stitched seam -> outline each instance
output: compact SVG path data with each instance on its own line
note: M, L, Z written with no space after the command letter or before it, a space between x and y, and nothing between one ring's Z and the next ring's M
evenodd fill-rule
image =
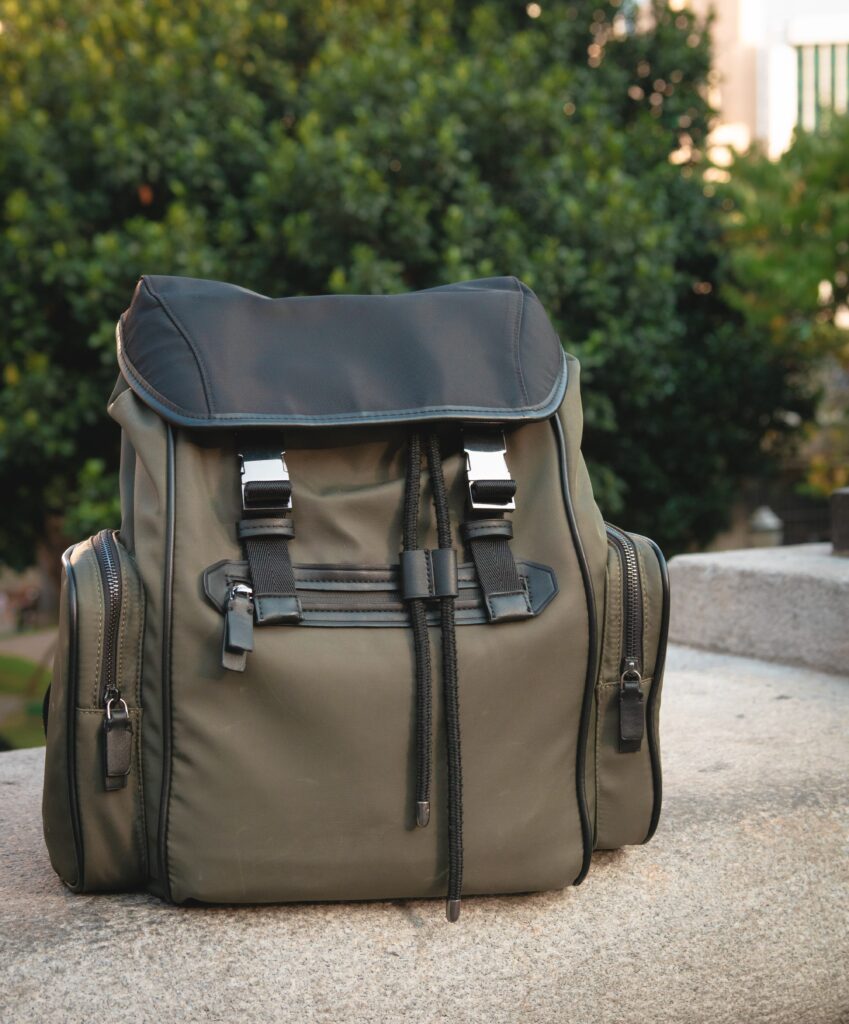
M526 403L530 402L522 370L520 354L521 326L523 321L524 305L524 289L516 277L512 278L518 288L519 298L514 324L513 341L513 350L515 367L520 387L520 391Z
M103 641L105 610L105 595L99 568L97 564L97 556L92 543L91 550L95 560L95 575L100 598L98 609L99 616L98 623L97 658L94 675L94 690L91 702L94 706L99 706L100 685L102 681Z
M147 851L147 836L142 771L142 709L138 708L137 722L136 751L137 787L138 809L136 815L136 840L138 844L138 851L143 876L147 876L148 872Z
M534 413L548 411L557 393L561 388L567 366L565 356L561 359L561 368L555 383L547 397L537 405L529 405L516 409L470 406L425 406L415 409L349 414L297 414L284 417L282 421L289 424L316 424L323 423L344 425L349 423L412 420L421 419L428 414L445 417L455 415L472 414L502 420L520 419ZM130 363L122 344L118 351L119 363L123 373L135 382L139 390L184 419L201 423L214 423L231 420L268 421L281 423L281 416L277 413L225 413L217 412L204 416L188 412L165 397L146 381Z
M602 714L598 692L595 696L596 712L595 735L595 804L594 811L595 815L594 828L596 841L600 835L601 825L601 817L600 813L601 801L601 795L599 783L601 758L600 759Z
M154 289L147 278L143 278L144 285L154 300L158 302L165 314L172 322L174 326L184 339L195 360L201 380L202 388L209 413L213 414L214 409L212 398L211 384L197 347L191 338L187 329L163 298Z
M118 648L116 685L121 689L122 662L126 653L127 643L126 639L128 624L130 602L128 598L127 574L124 570L120 549L116 541L115 546L118 553L119 570L122 581L122 604L120 610L119 646Z
M138 714L137 762L139 804L137 813L140 859L143 874L146 878L149 873L146 810L143 779L142 756L142 674L145 615L144 593L141 578L128 552L127 557L133 566L136 584L138 618L135 684Z

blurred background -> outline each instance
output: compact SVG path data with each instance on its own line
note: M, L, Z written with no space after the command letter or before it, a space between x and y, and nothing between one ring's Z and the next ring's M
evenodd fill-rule
M70 542L118 522L116 473L120 438L104 408L115 379L114 326L142 272L225 279L268 294L401 291L487 275L516 274L538 292L568 349L582 360L587 459L604 517L657 538L667 552L829 539L828 495L849 483L849 13L845 0L663 0L543 0L529 3L465 0L0 0L0 573L0 748L41 743L40 702L50 669L60 553Z

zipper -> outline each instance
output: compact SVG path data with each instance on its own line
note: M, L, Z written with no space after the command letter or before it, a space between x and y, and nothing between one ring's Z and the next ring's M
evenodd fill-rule
M132 725L127 704L121 694L118 676L120 624L123 595L123 584L117 545L111 531L104 530L93 537L92 546L100 571L104 605L104 623L99 697L104 708L103 733L103 764L104 784L107 791L125 788L130 770L132 749Z
M639 752L645 728L644 697L642 683L643 631L644 627L642 583L637 548L631 537L627 533L606 523L608 540L619 556L622 579L622 627L619 702L620 721L619 744L620 753Z

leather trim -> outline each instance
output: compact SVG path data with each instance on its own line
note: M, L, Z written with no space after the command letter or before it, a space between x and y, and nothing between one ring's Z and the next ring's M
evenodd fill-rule
M142 278L132 302L116 326L118 361L124 380L148 406L173 425L191 427L324 426L444 420L503 422L545 420L559 407L567 386L567 364L560 343L535 294L515 278L490 279L393 296L332 296L271 299L225 283L171 277ZM348 374L344 361L327 359L326 354L345 345L357 354L358 374ZM265 366L267 382L257 379L257 366ZM279 379L292 379L286 389L273 384Z
M294 565L294 570L301 609L300 623L273 623L269 624L327 627L409 627L409 610L401 595L399 566L346 566ZM248 562L222 560L204 570L202 581L204 593L210 604L223 616L230 586L239 582L249 582ZM455 601L457 625L477 625L490 623L472 562L457 566L458 596ZM517 567L528 588L534 615L540 615L558 593L558 584L553 569L531 561L517 561ZM428 624L438 624L440 620L438 606L427 605Z
M70 557L76 545L72 545L62 555L62 565L68 579L68 607L69 653L68 676L66 699L66 730L68 785L71 823L77 869L77 877L73 885L68 886L74 891L81 891L84 883L84 852L81 823L79 816L79 798L77 788L76 745L77 670L79 657L78 652L79 632L78 623L79 615L78 594L75 576Z
M646 713L647 736L651 762L654 794L652 814L648 832L643 842L648 842L653 836L657 828L661 812L662 798L662 774L658 730L655 714L655 706L657 695L661 692L667 650L670 614L670 588L667 562L658 545L651 538L646 538L658 559L661 573L663 602L659 643L652 684L647 704Z
M175 462L176 457L174 432L169 424L166 429L166 531L164 561L163 605L162 668L162 733L163 739L162 762L162 781L160 799L158 834L158 853L159 869L166 899L172 900L168 863L168 852L167 845L170 805L173 748L171 670L171 646L173 626L173 588L174 570L176 485Z
M580 568L585 591L588 619L588 658L578 737L576 768L576 792L583 839L584 857L581 869L573 884L578 886L584 879L589 869L593 848L593 830L589 814L586 796L586 753L594 687L598 664L598 630L594 590L588 562L577 527L568 481L568 469L565 438L560 420L554 415L551 420L558 448L561 482L565 510Z

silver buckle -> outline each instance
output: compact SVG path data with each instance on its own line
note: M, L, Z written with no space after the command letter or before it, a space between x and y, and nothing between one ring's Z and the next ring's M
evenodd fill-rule
M246 484L259 481L289 481L290 477L284 451L277 452L271 450L247 455L239 453L241 472L241 494L243 510L248 511L245 500L245 488ZM292 510L292 499L291 494L286 502L278 507ZM256 508L250 511L258 511Z
M477 500L474 495L474 484L483 481L508 481L512 479L506 460L506 446L503 431L495 431L475 433L464 433L464 447L466 462L469 501L472 509L483 510L514 511L516 507L515 500L512 496L506 503L493 503Z

